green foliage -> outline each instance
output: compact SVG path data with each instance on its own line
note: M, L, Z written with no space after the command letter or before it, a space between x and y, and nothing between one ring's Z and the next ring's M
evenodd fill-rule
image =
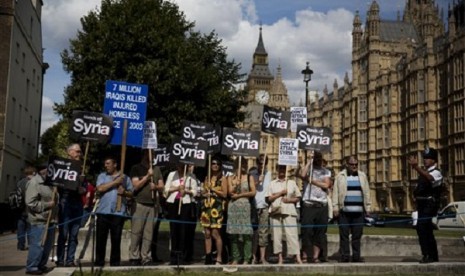
M46 130L42 135L40 140L41 146L42 156L39 158L43 161L47 161L49 156L55 156L66 157L66 148L70 143L68 134L69 132L68 128L69 124L66 120L62 120Z
M73 110L81 110L102 112L106 80L115 80L146 84L150 87L147 112L147 119L154 119L157 124L158 140L162 143L169 143L172 135L179 135L182 121L187 120L219 124L223 126L231 126L243 120L244 116L240 109L244 104L244 93L235 87L244 76L239 73L240 65L228 60L224 47L215 33L202 34L193 30L194 24L187 21L176 5L168 1L154 0L103 0L99 11L93 11L81 19L82 29L71 42L70 49L62 51L62 58L65 70L71 75L71 84L65 89L64 102L55 105L54 110L65 118L70 118Z

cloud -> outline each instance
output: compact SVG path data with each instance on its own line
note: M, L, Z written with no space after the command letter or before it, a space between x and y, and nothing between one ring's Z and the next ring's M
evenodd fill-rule
M57 123L59 119L53 112L53 107L54 103L53 100L48 97L43 96L42 107L42 113L41 128L40 132L42 136L45 130Z

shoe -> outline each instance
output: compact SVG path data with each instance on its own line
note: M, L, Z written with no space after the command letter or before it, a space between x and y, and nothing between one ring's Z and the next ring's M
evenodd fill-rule
M345 257L341 257L338 261L340 263L349 263L350 262L349 258Z
M70 262L66 264L66 267L76 267L76 264L74 262Z
M157 256L153 257L152 258L152 262L157 263L163 263L163 260L158 258Z
M311 263L320 263L320 260L317 258L312 258Z
M32 271L26 271L26 274L33 275L41 275L44 273L40 270L34 270Z
M419 263L421 264L425 264L435 262L434 259L427 256L425 256L421 259Z
M365 262L363 258L353 258L352 261L354 263L364 263Z
M39 269L41 270L43 274L46 274L52 271L54 268L45 266Z
M142 266L151 266L154 264L150 261L152 260L143 260L141 263Z
M64 263L60 262L54 262L56 263L56 267L64 267L65 266Z
M141 261L139 260L133 259L129 261L131 267L132 266L139 266L141 265Z

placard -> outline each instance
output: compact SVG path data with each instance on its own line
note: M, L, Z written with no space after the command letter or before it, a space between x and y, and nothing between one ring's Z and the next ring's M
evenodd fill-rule
M169 150L168 146L164 145L158 144L158 147L154 149L153 150L153 166L166 166L169 164L170 156Z
M221 153L225 155L249 156L253 156L255 157L259 156L260 132L258 131L251 131L241 130L233 128L228 128L223 128L222 145Z
M111 117L105 114L101 113L92 112L84 111L73 111L73 116L71 121L71 125L69 131L70 138L74 140L95 142L104 144L108 142L111 137L113 125L113 121Z
M193 139L204 140L208 142L208 148L207 153L210 154L220 152L221 146L220 142L221 128L220 126L214 126L210 124L199 122L201 123L184 120L183 122L182 133L183 138L189 139Z
M291 117L290 122L291 126L291 130L292 132L296 132L298 124L299 125L307 125L307 108L305 107L290 107Z
M104 102L104 113L113 118L113 123L114 131L110 143L116 145L121 145L122 141L124 120L128 120L127 137L126 144L131 146L142 147L144 124L146 117L146 109L148 97L148 85L130 83L108 80L106 83L106 88Z
M299 125L297 128L296 138L299 140L299 148L307 150L314 150L322 152L328 152L331 150L332 134L331 129L324 127L314 127L303 125Z
M281 137L286 137L288 133L289 128L290 116L290 112L277 109L264 105L263 109L261 129L263 132Z
M143 139L142 148L147 149L153 149L157 148L157 138L156 123L153 121L145 121L144 124L144 134Z
M47 173L45 183L48 185L56 186L60 188L77 191L80 183L79 177L81 173L82 166L82 162L80 161L51 156L49 159L47 167Z
M280 138L279 140L278 165L282 165L297 166L298 164L298 147L299 143L298 139L290 138Z
M185 139L180 137L175 137L172 141L169 158L171 163L181 163L189 165L193 165L197 167L204 167L206 162L208 144L206 141L200 140Z

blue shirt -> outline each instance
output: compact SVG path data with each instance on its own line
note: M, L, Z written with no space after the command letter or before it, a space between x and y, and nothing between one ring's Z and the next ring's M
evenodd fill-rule
M126 198L122 196L122 201L121 210L118 212L116 212L117 194L117 187L112 187L111 189L107 190L104 194L100 196L100 200L96 210L96 214L108 214L124 216L126 215ZM98 176L96 185L97 187L106 183L113 181L114 177L106 173L102 173ZM133 191L133 186L131 180L125 174L125 179L122 184L127 191Z

